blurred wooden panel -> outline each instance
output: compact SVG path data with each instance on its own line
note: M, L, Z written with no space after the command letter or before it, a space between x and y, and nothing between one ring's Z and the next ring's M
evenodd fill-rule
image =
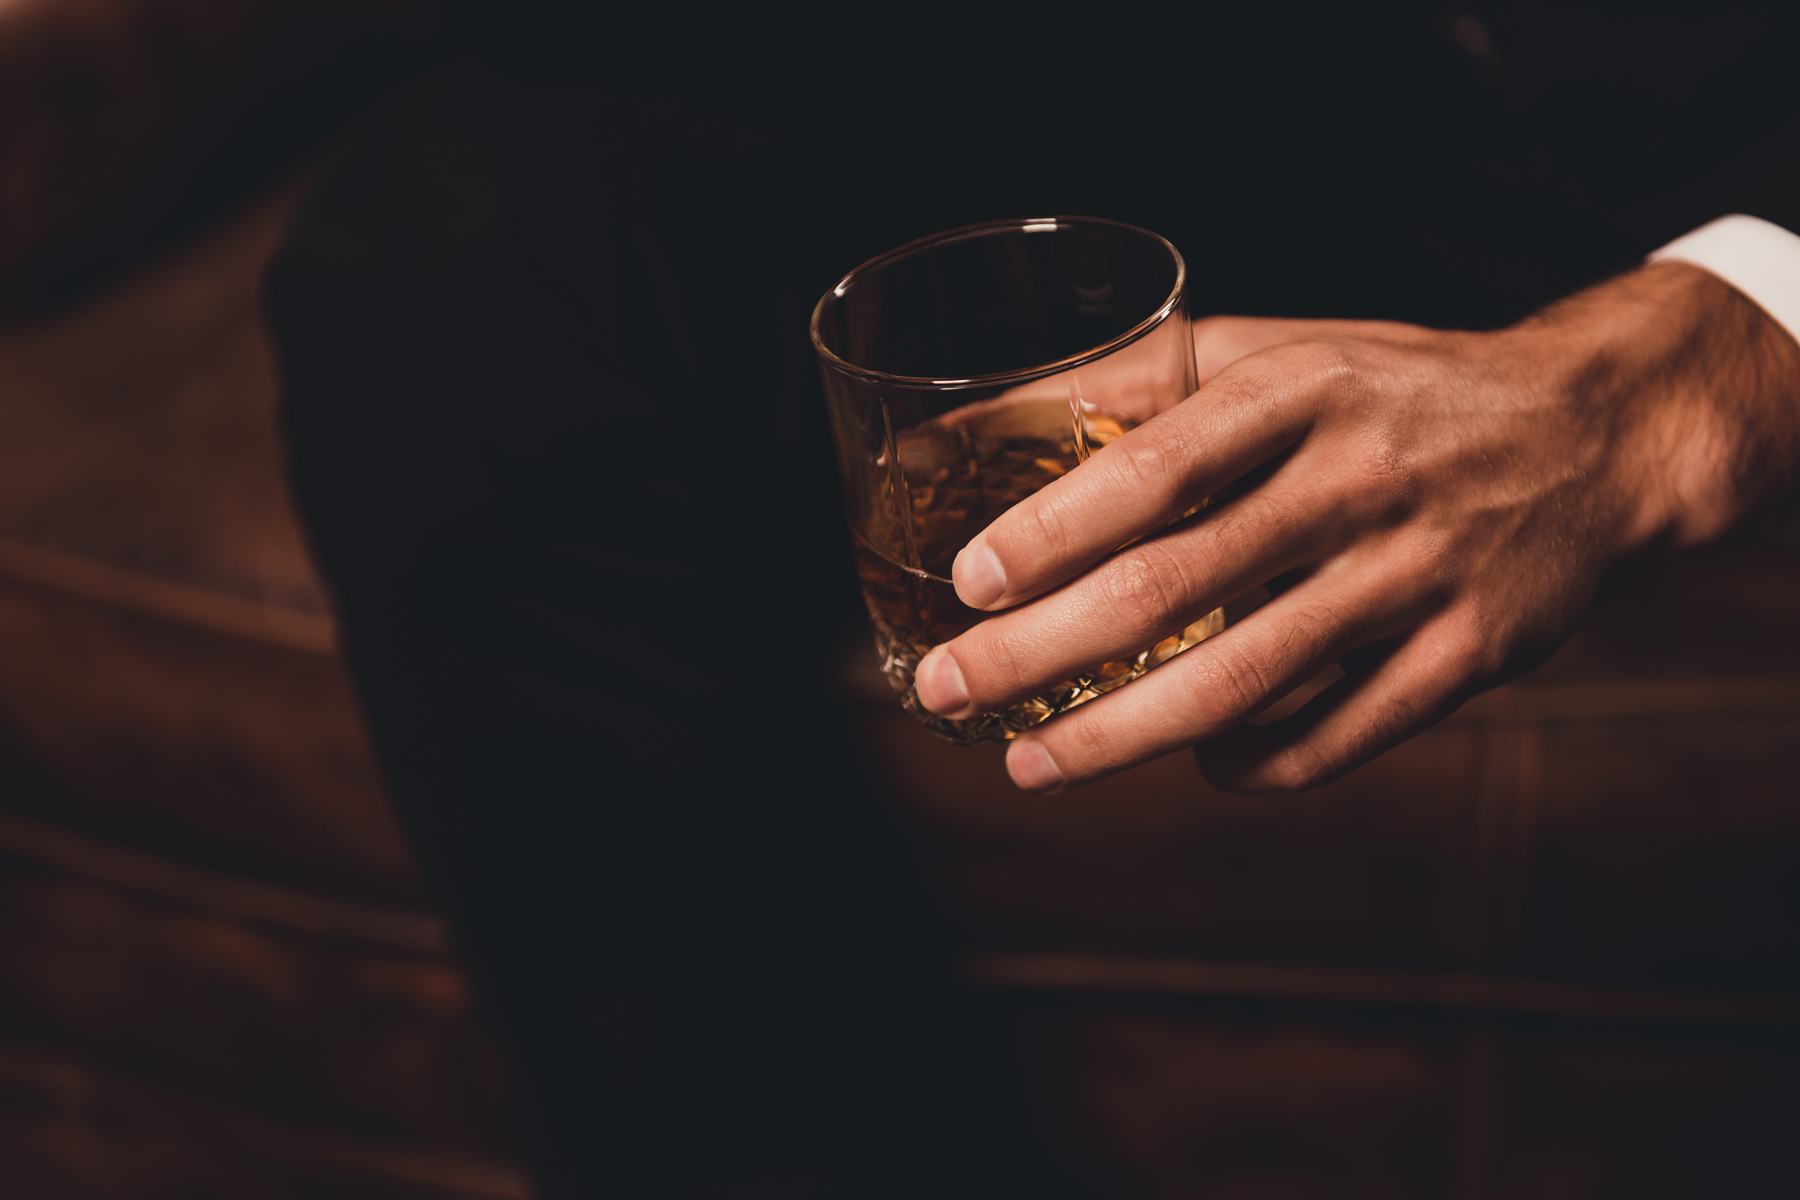
M930 835L971 943L984 949L1060 949L1308 960L1401 966L1452 963L1458 953L1471 828L1456 797L1466 793L1486 747L1478 733L1451 730L1377 762L1330 790L1292 797L1234 797L1210 790L1187 755L1176 755L1063 795L1043 797L1016 792L1006 780L999 747L958 748L940 743L886 703L869 711L864 725L871 750Z
M0 537L234 597L313 614L327 612L287 495L275 414L277 388L270 345L262 324L259 290L263 267L286 228L291 187L62 317L38 326L0 330Z
M1800 889L1800 560L1746 537L1627 579L1554 660L1347 778L1305 796L1243 798L1213 792L1181 754L1058 798L1015 793L993 748L958 750L925 736L876 681L862 702L865 745L901 794L983 982L1009 1015L1072 1168L1115 1197L1776 1195L1786 1162L1777 1132L1800 1118L1794 1040ZM0 337L0 1039L0 1192L52 1196L521 1196L503 1079L385 800L283 485L267 346L256 315L255 280L283 219L276 202L56 325Z
M527 1200L532 1190L517 1164L502 1158L450 1151L432 1145L372 1137L270 1116L98 1065L80 1054L39 1042L0 1040L0 1179L8 1196L31 1200L190 1200L201 1197L234 1200Z
M418 883L371 766L348 690L333 659L21 590L0 589L0 641L10 652L0 691L12 703L11 777L0 814L0 1032L80 1064L63 1071L82 1102L0 1107L1 1184L35 1180L44 1196L523 1197L529 1191L515 1159L506 1076L435 914L416 906Z
M1335 1013L1237 1012L1182 1013L1159 1007L1044 1002L1021 1013L1019 1037L1038 1068L1048 1117L1057 1127L1073 1170L1090 1179L1100 1195L1124 1197L1212 1197L1306 1200L1354 1196L1433 1199L1446 1195L1454 1133L1458 1043L1453 1028L1410 1020L1356 1021Z
M1540 734L1544 771L1521 925L1508 958L1526 973L1668 986L1762 988L1800 994L1800 754L1799 712L1781 719L1768 715L1730 719L1687 717L1545 728Z
M863 737L917 820L971 950L971 976L1004 996L1073 1164L1107 1196L1183 1197L1769 1197L1790 1195L1797 1172L1789 1132L1800 1119L1800 575L1800 557L1748 535L1626 579L1554 659L1340 781L1302 796L1235 797L1214 792L1180 754L1058 797L1026 796L1006 783L999 748L954 749L933 741L898 711L859 649L846 674L864 707Z
M1790 1132L1800 1104L1800 1043L1704 1031L1525 1021L1483 1022L1410 1010L1364 1011L1294 1004L1085 1001L1046 997L1024 1006L1016 1018L1019 1039L1039 1071L1039 1093L1071 1164L1104 1196L1335 1200L1346 1195L1415 1200L1579 1200L1730 1196L1747 1200L1791 1196L1796 1165Z
M1449 720L1332 785L1298 796L1235 797L1212 790L1182 753L1057 797L1026 796L1006 783L1000 747L950 748L921 732L864 678L866 741L931 838L974 945L990 951L1051 948L1442 969L1497 967L1548 977L1653 985L1794 988L1800 923L1800 586L1800 557L1747 538L1664 570L1613 597L1557 658L1519 682L1478 698ZM1616 629L1668 628L1670 637L1627 654L1613 640Z
M1676 556L1617 581L1611 592L1582 625L1566 647L1529 677L1528 682L1547 683L1569 680L1668 681L1699 679L1800 679L1800 555L1748 531L1719 544Z
M0 810L0 855L56 870L123 893L176 904L278 930L336 941L367 944L430 955L444 955L450 950L450 936L441 918L427 910L364 904L254 880L198 870L167 857L100 839Z
M11 779L8 807L209 866L373 900L419 903L421 892L409 851L385 800L347 681L335 659L136 615L113 606L56 596L0 582L0 760Z
M289 503L274 416L275 383L257 295L261 269L286 220L280 197L63 320L0 337L0 1194L102 1200L526 1197L530 1189L512 1150L511 1103L503 1070L387 801L335 644L334 628Z
M0 862L0 910L8 913L6 937L0 940L0 1024L9 1031L87 1050L185 1087L316 1121L333 1121L385 1134L493 1151L506 1134L503 1072L477 1021L465 978L448 957L306 936L98 885L59 872Z
M1415 971L1286 963L1063 953L981 952L965 959L966 977L981 986L1024 992L1042 991L1133 998L1167 996L1324 1003L1355 1009L1381 1008L1711 1028L1785 1033L1800 1030L1800 995L1619 988L1471 971Z
M1474 1032L1464 1056L1465 1088L1485 1087L1489 1093L1468 1116L1485 1118L1477 1157L1468 1162L1464 1194L1503 1198L1610 1197L1724 1197L1759 1200L1793 1196L1800 1169L1793 1132L1800 1109L1800 1041L1685 1032L1505 1025Z
M386 805L347 682L331 653L331 620L288 497L275 416L276 382L258 294L262 268L285 227L290 199L282 193L64 319L0 336L0 709L0 771L8 807L209 866L375 900L418 902L422 893L405 842Z

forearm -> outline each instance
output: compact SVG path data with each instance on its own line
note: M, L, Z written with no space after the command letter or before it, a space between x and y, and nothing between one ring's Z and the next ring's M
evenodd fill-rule
M1692 545L1711 540L1793 491L1800 480L1800 344L1771 316L1736 288L1696 265L1676 261L1657 263L1569 298L1501 336L1500 348L1513 362L1542 364L1536 386L1570 396L1603 431L1608 460L1595 466L1596 481L1619 498L1619 551L1628 554L1655 544Z

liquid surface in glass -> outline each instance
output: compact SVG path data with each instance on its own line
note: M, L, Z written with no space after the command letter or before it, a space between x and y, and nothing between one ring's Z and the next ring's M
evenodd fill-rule
M926 652L993 615L961 604L949 579L954 556L974 536L1013 505L1073 469L1088 454L1135 427L1135 420L1084 406L1076 425L1068 400L999 400L970 405L899 433L889 444L899 469L886 462L889 496L875 506L868 530L853 530L859 581L872 618L884 674L903 698L903 705L937 735L960 744L1007 740L1039 723L1121 686L1223 628L1223 614L1217 610L1127 659L1097 665L1031 699L1002 710L955 722L932 714L919 705L913 685L913 670Z

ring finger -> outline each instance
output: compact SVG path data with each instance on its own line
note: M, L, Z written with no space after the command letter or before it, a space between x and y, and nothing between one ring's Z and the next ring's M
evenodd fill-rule
M1047 791L1086 782L1233 729L1300 686L1352 649L1395 632L1416 615L1420 601L1380 573L1341 559L1274 599L1243 620L1130 684L1023 735L1009 749L1006 763L1015 783L1026 790Z

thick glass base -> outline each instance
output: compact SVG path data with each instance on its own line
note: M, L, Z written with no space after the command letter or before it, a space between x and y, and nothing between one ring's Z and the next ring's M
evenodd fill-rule
M914 685L914 669L931 646L897 636L878 616L874 618L877 652L881 656L883 672L894 689L901 694L903 706L934 734L952 743L963 745L1010 740L1034 726L1120 687L1225 628L1224 612L1221 608L1206 615L1179 632L1126 660L1108 663L1056 686L1022 703L964 720L951 720L931 713L919 703Z

